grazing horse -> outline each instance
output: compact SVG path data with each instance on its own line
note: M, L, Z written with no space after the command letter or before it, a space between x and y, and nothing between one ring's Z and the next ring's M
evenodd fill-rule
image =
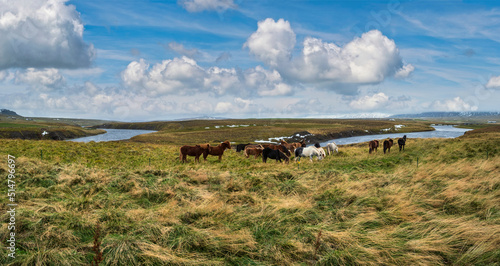
M239 152L244 150L246 146L250 145L250 143L246 143L248 144L238 144L236 147L236 152Z
M375 151L376 152L379 145L379 141L377 140L373 140L369 142L369 152L371 155L372 151Z
M404 152L405 143L407 138L405 134L403 137L404 138L399 138L398 141L399 151L401 152L402 149Z
M387 139L389 140L385 140L383 143L383 151L385 155L386 151L390 152L391 147L392 147L394 142L393 141L392 139Z
M198 161L199 163L199 158L207 149L202 148L200 145L191 146L185 145L180 148L180 159L183 163L187 162L187 156L194 156L195 158L195 162Z
M295 150L295 160L296 160L300 157L309 157L312 163L312 160L313 156L317 156L317 160L321 160L323 159L324 151L322 152L317 148L313 146L311 146L304 148L305 147L300 147Z
M247 158L249 158L250 155L254 155L255 157L256 158L262 154L263 150L262 148L252 148L247 146L244 151L244 156Z
M277 161L281 162L282 158L286 163L289 163L289 157L279 150L274 150L270 148L266 147L262 152L263 160L264 163L266 163L268 158L273 159L274 159Z
M225 149L231 149L231 147L230 142L226 140L222 143L221 143L217 146L214 147L210 146L209 149L204 151L203 156L203 157L206 162L206 159L209 154L211 155L218 156L219 158L219 160L220 162Z
M279 150L286 154L289 158L291 155L291 153L290 152L285 145L270 144L266 147L273 149L274 150Z
M329 155L334 153L335 152L339 153L338 152L338 146L334 143L336 142L331 142L326 145L326 150L328 154Z
M293 153L296 147L300 147L301 144L299 143L290 143L290 144L283 140L281 140L280 144L284 146L292 153ZM297 144L299 145L296 145Z

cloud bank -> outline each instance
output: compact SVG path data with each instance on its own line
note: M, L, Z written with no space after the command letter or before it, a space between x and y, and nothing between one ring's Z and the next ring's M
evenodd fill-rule
M495 76L491 77L487 84L485 86L486 88L491 89L500 89L500 76Z
M83 41L83 26L79 14L72 5L65 5L66 0L51 0L47 1L27 0L12 1L6 0L0 0L0 46L0 69L15 68L26 68L30 67L39 68L78 68L90 66L95 53L93 46Z

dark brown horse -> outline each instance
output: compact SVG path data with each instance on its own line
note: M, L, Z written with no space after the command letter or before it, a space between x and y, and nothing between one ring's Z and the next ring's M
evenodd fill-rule
M399 138L398 141L399 151L401 152L402 149L404 152L404 149L407 137L406 136L405 134L403 137L404 138Z
M370 155L374 150L376 152L379 145L379 141L377 140L373 140L369 142L369 151Z
M263 158L263 162L266 163L268 158L273 159L280 162L283 160L288 164L289 162L289 157L279 150L274 150L269 148L265 148L262 153Z
M221 142L218 146L212 147L214 146L210 146L209 149L204 152L203 155L204 160L206 161L206 159L209 154L211 155L218 156L219 158L219 160L220 162L225 149L231 149L231 147L230 142L226 140L222 144Z
M385 155L386 151L390 152L390 150L394 143L392 139L388 139L383 142L383 151Z
M191 146L185 145L180 148L180 159L183 163L187 162L187 156L194 156L195 158L195 162L198 161L199 163L199 158L207 149L202 148L200 145Z

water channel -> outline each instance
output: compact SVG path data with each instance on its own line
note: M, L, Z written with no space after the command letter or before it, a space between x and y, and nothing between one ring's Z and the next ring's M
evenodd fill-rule
M126 140L138 135L155 132L157 131L147 130L141 130L119 129L105 129L107 133L97 135L67 140L67 141L82 142L88 142L92 141L97 142L107 141L111 141Z

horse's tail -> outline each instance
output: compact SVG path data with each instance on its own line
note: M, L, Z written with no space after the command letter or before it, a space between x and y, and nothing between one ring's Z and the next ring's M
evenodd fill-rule
M244 151L244 155L245 157L249 157L248 152L247 154L247 150L245 147Z
M183 155L182 151L182 147L181 146L180 151L179 159L182 161Z

